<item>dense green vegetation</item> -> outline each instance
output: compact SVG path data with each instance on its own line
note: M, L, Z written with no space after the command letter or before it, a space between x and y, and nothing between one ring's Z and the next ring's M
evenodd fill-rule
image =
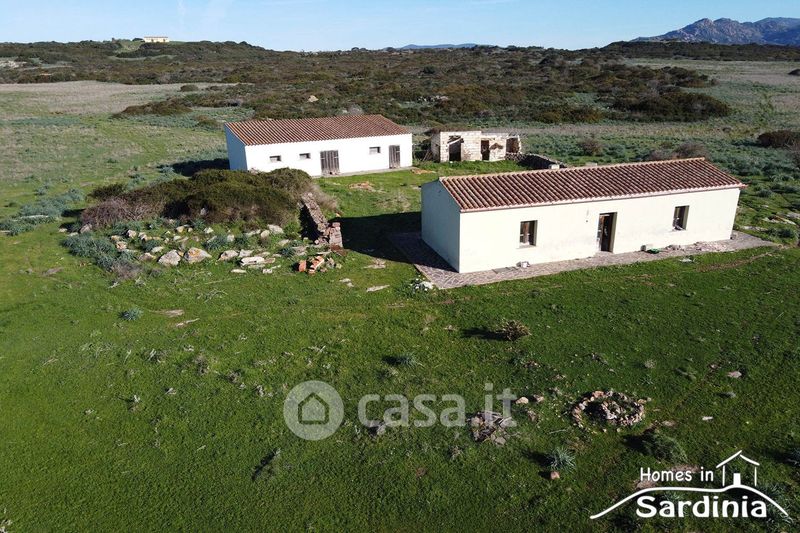
M209 222L245 222L282 225L297 218L297 205L302 195L309 192L319 192L317 185L305 172L286 168L266 173L210 169L197 172L190 179L178 178L127 191L122 183L99 187L89 195L102 201L98 204L85 209L81 216L82 222L99 228L106 227L128 220L144 220L159 217L166 217L184 220L205 220Z
M625 64L598 50L574 52L535 48L478 47L471 49L398 51L394 50L305 53L270 51L243 43L196 43L138 44L117 41L61 44L0 45L0 57L12 57L23 63L23 68L0 70L0 81L21 82L67 81L86 79L130 83L209 82L231 83L239 85L200 92L190 91L181 99L130 107L123 114L136 115L151 113L163 115L185 113L188 105L212 107L244 105L254 109L257 117L280 118L339 114L343 110L375 112L406 123L463 121L472 119L556 122L596 122L604 118L694 121L728 114L727 107L710 96L680 91L684 88L707 87L713 83L707 76L682 68L655 69ZM571 101L577 95L591 95L585 102Z

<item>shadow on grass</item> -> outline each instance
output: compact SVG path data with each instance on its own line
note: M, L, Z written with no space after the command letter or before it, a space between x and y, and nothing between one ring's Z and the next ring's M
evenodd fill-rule
M545 479L549 479L551 470L550 467L549 460L546 454L536 451L528 450L522 453L526 459L536 464L539 468L539 475Z
M464 330L463 335L466 338L477 338L485 340L489 340L500 341L507 340L501 335L497 332L489 328L483 327L477 327Z
M180 162L173 164L172 167L175 172L182 175L190 177L202 170L225 170L229 169L229 160L226 158L215 158L217 159L203 160L192 160Z
M420 212L405 212L361 217L344 217L332 219L332 222L340 222L342 231L344 248L376 258L405 263L410 263L409 259L390 241L389 236L395 233L415 232L420 230Z

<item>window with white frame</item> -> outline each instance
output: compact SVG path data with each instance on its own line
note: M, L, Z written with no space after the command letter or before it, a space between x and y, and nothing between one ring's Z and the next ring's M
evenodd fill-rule
M380 154L381 152L381 148L380 146L376 146L374 147L370 147L369 151L370 155Z

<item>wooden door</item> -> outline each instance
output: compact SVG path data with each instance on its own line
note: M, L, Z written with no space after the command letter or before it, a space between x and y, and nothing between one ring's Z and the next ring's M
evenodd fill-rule
M604 213L599 216L597 239L599 250L608 252L612 251L613 237L614 223L615 213Z
M339 155L337 150L333 150L329 151L321 151L321 161L322 175L334 175L339 174Z
M400 145L389 145L389 168L393 169L400 168Z

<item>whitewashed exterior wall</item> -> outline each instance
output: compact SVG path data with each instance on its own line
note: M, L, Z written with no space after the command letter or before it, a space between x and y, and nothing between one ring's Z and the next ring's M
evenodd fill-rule
M459 270L460 230L460 213L458 205L438 180L422 184L422 239L455 269Z
M255 170L267 172L286 167L303 170L312 176L322 176L320 151L339 150L339 174L346 174L389 169L389 145L400 145L400 168L412 167L413 159L411 134L304 142L246 146L226 128L226 134L231 169L240 170ZM370 147L380 147L380 154L370 154ZM278 155L281 160L274 163L269 159ZM301 159L300 154L310 154L310 159ZM240 156L239 145L243 146L244 155Z
M730 239L739 198L739 188L721 190L659 195L655 196L486 211L459 213L457 258L453 260L452 244L440 242L453 230L447 229L444 236L435 235L438 230L434 225L426 224L426 220L447 219L450 215L423 216L423 239L459 272L474 272L513 266L525 260L531 264L590 257L598 253L597 233L599 214L604 213L616 213L613 232L612 253L639 251L643 246L661 248L671 245L685 245L697 242ZM537 220L536 246L524 246L519 243L520 222ZM689 206L686 231L673 231L672 224L675 206ZM453 205L428 203L440 209L459 211L453 200ZM423 210L426 210L426 199L435 188L423 188ZM449 194L439 185L444 194Z

